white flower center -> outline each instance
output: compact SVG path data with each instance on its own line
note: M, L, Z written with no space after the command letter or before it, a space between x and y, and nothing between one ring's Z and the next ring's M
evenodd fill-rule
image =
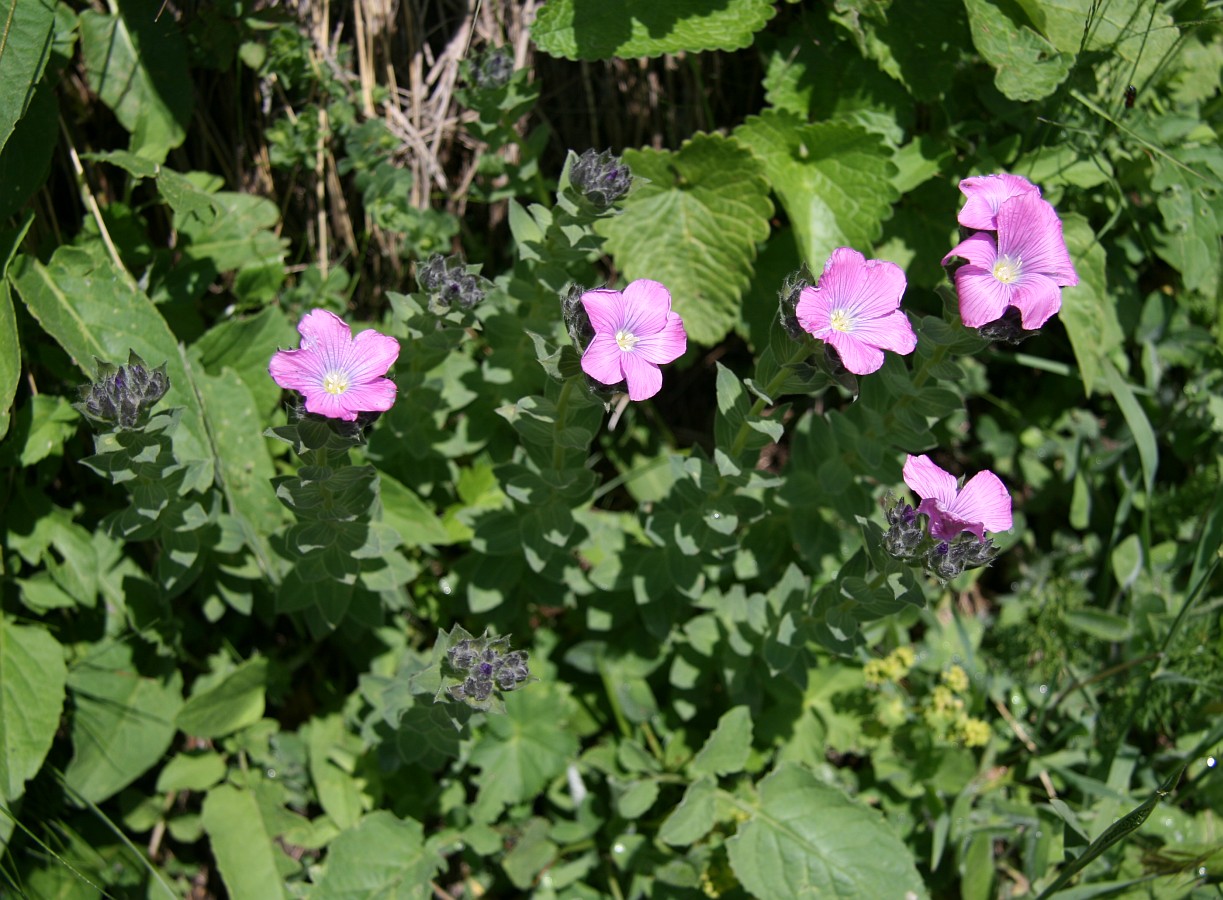
M639 338L626 330L621 330L616 333L615 338L617 344L622 351L629 352L633 351L638 342Z
M1020 277L1021 271L1021 261L1017 259L1012 259L1009 257L999 257L995 263L992 272L995 279L1004 284L1010 284L1016 281Z
M837 331L848 333L853 330L853 319L846 311L839 309L835 309L830 314L830 327Z
M325 391L333 395L343 394L349 387L349 379L347 374L341 371L332 370L323 377L322 386Z

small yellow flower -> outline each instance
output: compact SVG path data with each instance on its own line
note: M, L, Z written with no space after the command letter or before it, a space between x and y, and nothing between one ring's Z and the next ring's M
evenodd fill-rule
M991 735L991 729L985 721L972 717L963 717L957 724L962 743L968 747L981 747L987 744Z
M952 691L958 694L965 693L969 686L969 679L967 674L963 668L958 665L952 665L941 674L942 682Z

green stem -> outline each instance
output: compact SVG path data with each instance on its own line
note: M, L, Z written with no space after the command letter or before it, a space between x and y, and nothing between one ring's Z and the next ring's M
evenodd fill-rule
M729 451L730 459L737 459L746 444L751 429L749 423L753 419L758 417L767 404L782 387L789 376L789 367L801 361L812 353L811 348L805 342L796 344L790 356L782 362L777 373L769 382L753 404L740 426Z
M931 357L920 364L915 370L912 382L914 388L919 389L930 379L930 373L934 366L941 362L946 353L948 348L942 344L935 347Z

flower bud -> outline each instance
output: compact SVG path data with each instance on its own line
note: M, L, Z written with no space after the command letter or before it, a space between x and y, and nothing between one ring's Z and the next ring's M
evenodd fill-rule
M813 285L808 269L804 266L786 278L779 293L779 317L780 323L787 334L792 340L800 342L806 340L806 332L799 323L796 313L796 309L802 290Z
M632 185L632 171L619 157L613 156L609 149L600 153L591 149L582 153L572 165L569 175L570 183L595 207L601 211L606 209L626 194Z
M165 363L152 370L134 351L130 351L127 365L116 367L97 358L98 380L79 389L80 402L72 405L96 423L116 424L121 429L132 429L143 423L148 411L165 395L170 386Z
M1024 330L1021 324L1021 311L1012 306L1007 308L1001 318L984 324L976 329L983 339L997 343L1005 343L1011 345L1017 345L1039 333L1039 329L1035 330Z
M924 530L918 521L915 508L902 500L885 512L890 526L883 539L883 549L893 558L903 562L909 562L917 553L917 549L926 536Z
M435 254L422 266L418 267L417 280L421 288L429 294L433 303L443 310L449 309L454 303L469 309L477 305L486 295L488 282L484 279L469 272L461 256L455 255L444 257L440 254Z
M451 697L485 709L494 690L505 692L515 690L531 679L526 651L510 651L509 637L491 638L486 634L480 638L465 638L446 650L446 661L453 674L463 680L446 689Z
M484 90L495 90L505 86L509 81L514 71L514 62L512 52L507 47L498 47L487 50L471 67L471 77L477 87Z

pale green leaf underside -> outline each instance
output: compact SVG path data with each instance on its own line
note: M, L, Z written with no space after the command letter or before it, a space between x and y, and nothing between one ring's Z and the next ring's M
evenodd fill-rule
M848 246L868 254L881 233L883 221L890 217L892 205L900 196L891 182L898 171L881 137L860 127L838 123L806 124L790 113L771 112L749 118L734 134L762 161L767 175L788 214L804 260L813 273L819 273L833 250L840 246Z
M539 12L532 28L532 39L540 49L552 56L588 60L658 56L666 53L734 50L749 46L755 33L763 28L775 12L771 0L724 0L716 4L703 0L603 0L593 3L582 0L549 0Z
M684 144L678 152L649 150L625 152L624 158L636 174L650 181L636 189L625 202L623 215L601 222L598 230L607 238L607 248L628 279L647 278L662 282L671 290L673 307L682 316L690 340L705 345L716 344L740 319L740 300L751 279L757 244L768 236L772 206L759 163L736 140L716 135L699 135Z
M9 805L24 793L25 783L37 773L48 751L59 724L65 693L66 670L61 645L43 628L18 626L0 617L0 800Z
M743 886L758 898L822 896L871 900L885 897L926 896L909 848L895 835L878 812L850 799L839 789L821 782L807 770L786 762L760 783L760 807L727 843L731 865Z

